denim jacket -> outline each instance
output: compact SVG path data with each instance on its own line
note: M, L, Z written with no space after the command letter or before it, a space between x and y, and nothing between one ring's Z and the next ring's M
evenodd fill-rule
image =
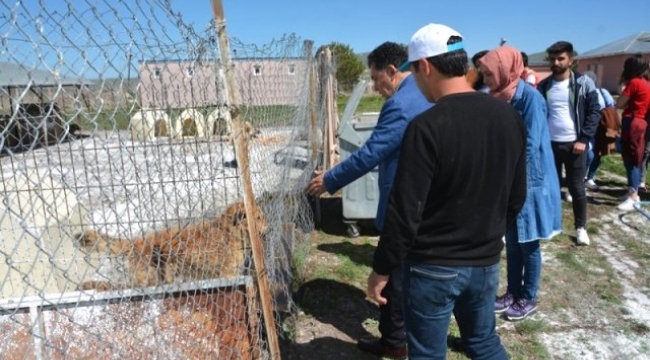
M375 168L379 166L378 176L379 200L375 224L378 230L382 229L389 196L396 171L402 139L406 128L413 118L428 109L433 105L427 101L418 88L413 75L407 75L393 94L383 105L377 122L370 137L361 148L354 152L345 160L327 172L324 177L324 184L328 192L332 194Z
M552 151L547 118L547 108L546 101L536 89L523 81L519 81L515 94L511 101L511 105L521 114L527 130L527 147L526 151L527 163L527 195L525 203L516 220L519 243L543 239L549 239L561 232L562 228L562 214L559 185Z

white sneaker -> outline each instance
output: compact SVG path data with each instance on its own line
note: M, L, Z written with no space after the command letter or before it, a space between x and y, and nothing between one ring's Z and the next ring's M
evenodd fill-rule
M572 203L573 199L569 192L567 191L565 194L565 201L571 203Z
M587 179L585 183L585 187L591 190L598 190L599 188L598 186L593 179Z
M629 197L625 200L625 201L620 204L619 204L617 208L622 211L630 211L634 210L634 205L636 202L636 201Z
M590 240L587 231L583 228L577 228L576 231L577 244L586 246L590 244Z

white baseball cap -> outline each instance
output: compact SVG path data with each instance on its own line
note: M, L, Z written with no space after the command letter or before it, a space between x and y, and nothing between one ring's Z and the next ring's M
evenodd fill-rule
M399 71L406 71L410 67L411 63L424 58L428 58L464 48L463 41L448 45L447 43L452 36L462 37L458 32L445 25L431 23L421 28L412 35L408 47L408 60L399 66Z

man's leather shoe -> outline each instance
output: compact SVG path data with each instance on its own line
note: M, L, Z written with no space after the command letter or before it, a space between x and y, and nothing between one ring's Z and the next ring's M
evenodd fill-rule
M382 357L386 357L394 359L402 359L406 358L407 354L407 350L406 346L396 348L390 347L381 343L379 339L360 339L357 343L357 347L363 351L371 353Z

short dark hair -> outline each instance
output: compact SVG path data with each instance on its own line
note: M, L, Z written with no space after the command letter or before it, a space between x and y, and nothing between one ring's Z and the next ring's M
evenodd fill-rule
M558 41L546 49L547 54L558 54L565 53L565 52L571 57L573 57L574 53L574 49L572 44L570 42L564 41Z
M443 75L449 77L454 77L465 76L469 68L468 56L466 51L463 48L435 56L425 59L430 63ZM462 41L463 39L458 36L451 36L446 45L451 45ZM416 71L419 71L419 62L413 62L413 66Z
M475 68L478 68L478 60L479 60L486 55L489 51L490 50L483 50L474 54L471 59L472 63Z
M637 77L642 78L646 78L648 74L649 68L649 62L643 58L641 54L637 54L629 57L625 60L621 77L621 82L627 82Z
M528 55L524 52L521 52L521 55L523 62L524 67L528 67L529 61Z
M398 68L403 63L407 61L408 55L407 47L404 45L392 42L384 42L368 54L367 61L369 67L373 66L378 70L383 70L390 65L392 65Z

